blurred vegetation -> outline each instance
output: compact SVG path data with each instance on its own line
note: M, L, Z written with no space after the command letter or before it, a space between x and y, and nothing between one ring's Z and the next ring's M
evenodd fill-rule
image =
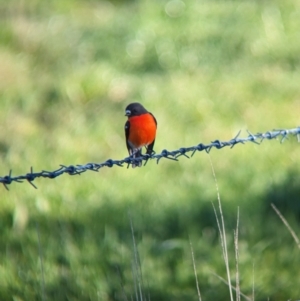
M158 119L158 132L155 150L175 149L217 139L226 140L247 129L255 133L277 128L290 128L299 125L300 93L300 3L292 0L259 1L123 0L107 1L57 0L0 0L0 168L2 177L12 169L14 174L27 173L31 166L37 171L56 169L59 165L80 164L127 157L123 129L125 121L124 108L132 101L142 102ZM208 156L201 152L190 159L180 158L179 163L163 159L157 166L154 161L139 169L114 168L72 177L63 176L53 180L41 179L36 181L37 191L25 183L11 185L9 193L2 187L0 209L0 300L125 300L135 296L132 269L134 254L129 218L131 214L146 292L152 300L198 300L189 243L189 237L193 244L202 300L229 300L228 288L212 272L225 278L225 270L216 222L211 202L216 202L217 194ZM254 275L256 300L284 300L300 298L299 278L300 252L289 233L270 206L273 201L299 235L299 176L300 164L297 140L292 138L281 144L277 141L266 141L260 145L249 144L231 149L213 150L210 155L217 175L228 234L229 255L233 282L235 278L233 236L238 206L240 211L240 226L239 241L241 290L251 297Z

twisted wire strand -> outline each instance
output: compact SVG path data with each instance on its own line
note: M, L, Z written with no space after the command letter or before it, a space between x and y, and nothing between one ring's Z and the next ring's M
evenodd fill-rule
M1 182L8 191L8 185L14 182L21 183L25 180L35 188L38 188L32 182L37 178L44 178L53 179L64 174L75 175L79 175L84 172L89 171L93 171L97 172L104 167L112 167L116 166L123 167L125 163L128 167L134 163L138 166L138 162L145 161L144 166L149 159L156 159L157 165L162 158L178 161L178 158L182 156L189 158L193 156L197 152L206 151L208 154L212 148L221 149L225 147L233 148L237 144L244 144L248 142L259 144L266 139L270 140L273 139L280 138L280 144L291 135L297 135L299 143L300 141L300 127L290 129L276 129L262 133L253 134L247 130L248 136L244 138L240 138L240 130L235 137L228 141L215 140L207 144L200 143L197 145L189 147L182 147L176 150L170 151L164 149L161 153L149 155L146 154L136 158L129 157L119 160L109 159L101 163L89 163L82 165L73 165L67 166L61 165L58 169L51 171L42 170L41 172L34 172L32 167L30 168L30 172L24 175L12 176L12 170L10 170L9 174L0 178L0 184ZM190 157L187 153L191 153Z

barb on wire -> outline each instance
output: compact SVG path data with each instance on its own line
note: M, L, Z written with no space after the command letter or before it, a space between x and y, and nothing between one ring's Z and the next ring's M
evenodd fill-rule
M78 175L89 170L97 172L104 167L111 167L116 166L123 167L125 163L128 167L134 163L138 166L138 162L145 161L144 166L151 159L156 159L157 165L162 158L177 161L179 157L183 156L187 158L193 157L196 152L206 151L208 154L212 148L221 149L230 146L231 149L237 144L244 144L247 142L251 142L259 144L266 139L269 140L279 138L281 143L291 135L297 135L299 143L300 131L300 127L291 129L278 129L261 133L253 134L247 130L248 136L244 138L240 138L240 130L235 137L228 141L215 140L210 143L206 144L201 143L195 146L187 147L181 147L179 150L169 151L165 149L160 153L151 155L145 154L138 158L128 157L121 160L117 160L109 159L102 163L89 163L82 165L73 165L67 166L61 165L57 170L49 171L42 170L41 172L33 172L33 167L30 168L30 172L24 175L14 176L13 177L11 169L7 176L0 177L0 181L8 191L8 185L14 182L22 183L25 180L35 188L38 188L32 182L38 177L53 179L63 174ZM190 156L186 153L191 153Z

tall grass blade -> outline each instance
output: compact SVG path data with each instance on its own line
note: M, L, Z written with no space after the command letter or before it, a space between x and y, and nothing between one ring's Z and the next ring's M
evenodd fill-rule
M221 226L220 224L218 216L215 208L213 204L213 206L217 221L220 234L222 248L223 252L223 256L226 268L227 277L228 281L229 292L230 296L230 300L233 301L232 285L231 283L230 276L230 272L228 255L226 239L226 235L224 218L223 214L222 209L220 194L217 180L215 172L212 161L210 156L209 154L209 159L211 166L212 171L215 182L216 189L220 216L221 220Z
M298 237L287 221L280 212L276 206L272 203L271 204L271 205L273 209L282 221L287 228L290 233L295 241L299 249L300 249L300 241Z
M192 258L194 273L195 277L196 285L198 296L198 300L201 301L202 301L201 296L199 285L197 274L195 261L193 248L192 243L190 239L189 237L189 239L190 245Z
M238 245L239 223L239 208L238 206L237 216L237 220L236 229L234 232L234 239L235 251L236 269L236 301L240 301L240 292L239 275L239 249Z

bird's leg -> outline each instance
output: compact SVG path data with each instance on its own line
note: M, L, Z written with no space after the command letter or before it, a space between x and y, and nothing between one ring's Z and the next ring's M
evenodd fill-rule
M149 150L149 146L146 145L145 147L148 155L151 156L155 154L155 152L152 148L150 155L148 152Z

